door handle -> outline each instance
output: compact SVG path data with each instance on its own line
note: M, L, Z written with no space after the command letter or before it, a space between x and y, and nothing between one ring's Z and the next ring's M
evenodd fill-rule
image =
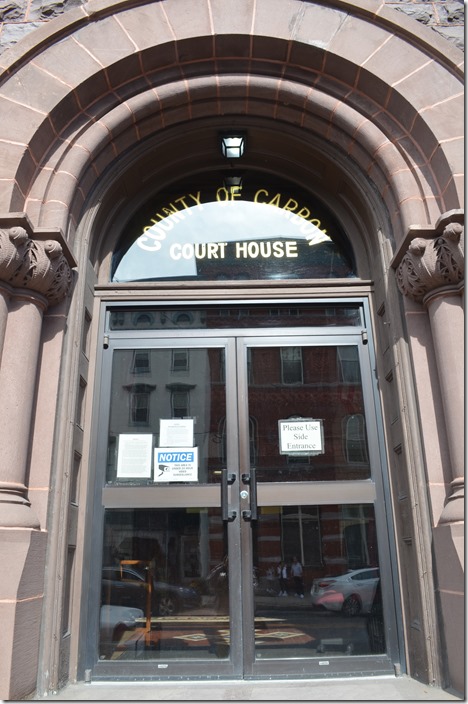
M238 513L234 510L229 509L228 494L228 485L234 483L236 476L235 474L230 472L224 467L221 471L221 500L222 516L222 520L229 522L234 520Z
M242 473L242 480L244 484L250 485L250 510L242 510L242 517L246 520L254 521L258 519L257 498L257 489L256 472L256 468L250 468L250 474Z

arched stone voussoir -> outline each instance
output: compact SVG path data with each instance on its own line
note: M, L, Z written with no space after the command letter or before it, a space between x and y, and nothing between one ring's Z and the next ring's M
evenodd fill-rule
M67 233L69 229L67 222L70 217L76 225L82 215L82 208L98 177L126 158L144 137L157 159L158 144L166 139L165 134L169 127L196 132L199 121L215 118L213 107L218 95L223 93L224 80L239 91L246 90L241 76L220 77L216 86L207 75L196 79L199 100L191 103L193 112L195 104L198 120L190 119L186 111L186 100L180 98L190 92L191 84L181 83L178 98L176 85L160 87L158 92L150 89L115 107L96 122L90 122L67 146L63 144L60 159L41 171L40 177L31 188L29 203L36 204L43 200L39 222L44 227L58 225ZM262 90L246 96L246 111L241 119L250 120L268 115L268 123L285 132L304 127L303 139L318 138L325 152L329 142L341 148L344 163L352 160L362 173L370 176L386 201L402 203L401 216L405 230L406 215L404 203L410 197L422 203L424 196L406 161L389 139L374 125L369 129L365 118L350 107L339 102L327 95L315 91L313 99L308 100L308 90L298 91L286 81L282 83L281 100L290 104L289 112L275 112L279 81L257 77L251 83L260 82ZM395 187L390 197L387 186L395 173L406 173L406 180L394 179ZM220 108L217 120L225 116L225 104L218 100ZM285 117L292 114L292 106L297 107L297 116L288 123ZM76 190L73 185L70 174L76 176ZM422 208L418 221L425 221ZM237 121L240 114L232 113ZM310 129L315 116L314 129Z
M0 70L9 76L46 49L63 41L83 28L118 15L120 22L134 43L141 49L161 43L161 36L183 39L198 34L201 26L205 28L207 34L213 36L215 46L220 35L249 35L252 31L258 35L279 36L276 18L281 15L283 19L280 29L288 41L301 40L301 32L312 43L323 44L323 22L319 22L320 12L326 20L325 27L333 26L330 20L332 13L339 17L338 24L341 28L345 22L355 20L362 25L362 29L379 27L383 31L400 36L404 40L416 44L443 62L452 66L461 73L463 69L463 53L427 27L375 0L360 0L357 8L356 0L329 0L325 3L297 0L286 3L281 0L281 13L272 13L272 0L257 0L256 4L248 0L235 0L231 10L227 0L209 3L204 0L162 0L157 1L139 0L90 0L44 23L0 55ZM306 27L316 27L321 33L320 42L314 42L314 37L307 37ZM359 34L360 41L354 43L362 47L362 40L370 40L370 34L364 31ZM336 38L336 33L332 31L325 41L332 43ZM355 28L351 26L352 31L356 37ZM343 43L339 36L337 42Z
M450 198L441 209L459 206L457 189L449 187L454 168L452 155L444 160L443 138L460 118L460 100L456 98L463 87L450 51L443 53L433 32L424 33L393 12L379 8L370 0L361 0L358 13L354 2L330 0L325 4L295 0L284 4L284 13L271 13L271 0L227 2L175 0L149 3L94 0L50 23L38 39L35 52L28 42L21 62L17 46L0 90L0 119L9 126L5 138L28 149L19 163L10 158L2 206L6 207L14 192L16 210L20 208L18 193L24 194L24 199L62 202L69 209L70 203L54 196L53 176L63 170L68 151L74 144L84 145L95 123L101 127L101 141L95 139L93 168L98 176L108 163L108 145L112 139L115 159L137 140L152 136L151 119L158 130L213 114L238 115L277 118L279 126L285 123L311 129L312 117L323 111L323 118L347 155L359 151L370 167L372 148L359 126L367 118L383 136L402 134L396 144L409 164L415 163L423 171L437 148L442 185L423 178L430 187L429 197L439 198L441 188ZM437 95L418 94L417 76L433 68L438 78ZM36 165L37 173L51 169L46 197L36 189L37 179L31 176L31 159ZM348 108L357 118L343 127L340 120ZM405 62L389 60L389 55L399 57L398 48L405 48ZM140 96L149 89L154 93L151 104ZM37 79L49 88L42 92L34 86ZM359 36L359 42L349 41L350 33ZM328 99L335 104L330 116ZM139 113L130 105L139 101ZM249 43L236 41L241 37L249 38ZM318 137L327 139L327 128ZM232 26L227 18L234 14Z

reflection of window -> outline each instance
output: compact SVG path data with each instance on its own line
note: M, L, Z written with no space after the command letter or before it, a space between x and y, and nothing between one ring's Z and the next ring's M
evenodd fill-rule
M344 450L346 459L348 463L368 463L368 454L366 436L365 419L362 414L355 414L343 418L343 428Z
M148 425L149 421L149 393L145 392L135 392L130 394L130 421L132 425Z
M172 391L171 397L172 415L175 418L181 418L189 416L189 391L179 390L177 391Z
M154 319L152 313L138 313L133 316L134 327L141 328L148 328L152 326Z
M309 456L293 455L289 454L291 455L287 455L287 464L290 465L309 465L311 460Z
M252 348L248 347L247 350L247 380L249 384L253 384L253 371L252 352Z
M257 459L257 422L255 418L251 417L249 419L249 448L250 462L251 466L255 466Z
M281 358L281 364L282 384L303 384L302 348L298 347L286 347L280 348Z
M249 419L249 458L250 466L255 466L257 461L257 422L255 418L251 417ZM225 467L227 463L226 419L225 417L220 420L219 425L220 453L220 461Z
M219 422L219 426L217 442L221 443L220 444L220 460L222 465L226 467L227 461L227 455L226 432L226 419L224 416Z
M129 403L130 425L149 425L150 407L150 394L157 386L142 383L140 384L132 384L124 387L129 393Z
M150 372L150 357L148 351L139 351L135 350L134 352L132 364L132 374L144 374Z
M358 353L358 348L355 346L339 346L337 349L337 355L339 367L339 377L342 382L351 384L360 383L361 378L360 373Z
M303 565L311 566L316 565L321 565L322 561L321 554L321 542L318 507L314 506L293 506L282 508L281 520L282 542L282 552L284 559L289 560L295 555Z
M180 313L174 316L174 323L177 325L184 326L188 325L192 322L193 318L193 316L189 313L183 312L185 313Z
M115 329L116 327L123 326L125 322L125 316L124 312L111 312L110 319L110 329Z
M175 350L175 348L172 352L172 372L188 371L189 367L189 357L188 350Z
M371 565L376 558L375 551L376 542L375 537L374 522L369 507L361 505L350 505L343 508L342 530L348 563L348 567L352 569L365 567Z
M221 382L225 382L226 378L226 367L225 350L226 349L222 348L219 351L219 381Z
M172 383L165 386L170 391L171 397L171 405L172 417L177 418L190 417L190 391L194 389L196 385L185 384L183 383Z

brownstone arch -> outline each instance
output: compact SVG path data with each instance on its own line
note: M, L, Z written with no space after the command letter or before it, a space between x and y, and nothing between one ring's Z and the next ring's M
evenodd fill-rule
M463 669L461 624L462 592L442 578L447 569L458 578L462 512L462 485L461 449L452 447L454 438L463 436L458 399L443 390L453 379L444 366L443 335L432 301L400 296L392 267L399 268L413 237L439 241L454 222L456 255L463 251L462 225L463 189L462 54L424 27L372 0L325 2L266 0L167 0L160 2L90 2L46 24L1 56L0 137L4 156L0 165L0 223L9 246L0 245L0 258L17 242L17 227L32 241L56 241L68 267L76 268L74 286L64 303L46 302L43 284L23 286L0 261L3 333L7 360L18 339L16 310L32 308L37 351L26 395L27 422L18 427L24 452L16 468L0 469L0 488L11 511L0 524L20 533L24 546L16 584L9 585L5 637L22 640L32 611L44 630L30 638L23 657L35 663L28 681L5 644L4 698L16 698L34 690L40 662L39 690L45 691L79 675L80 600L70 609L70 638L55 604L67 602L71 583L64 587L67 551L74 554L75 567L82 561L86 482L83 478L80 502L70 508L70 476L78 455L85 468L90 439L91 389L95 374L92 350L78 351L85 318L94 338L92 289L108 285L109 260L126 218L161 184L205 170L221 169L215 136L224 127L243 127L250 139L243 167L259 167L304 186L328 203L346 225L356 255L359 278L372 284L383 405L388 420L387 437L398 545L402 569L403 630L410 674L429 683L460 685ZM434 278L439 317L441 290L448 294L450 314L460 321L463 256L448 277ZM439 639L446 639L451 666L446 668ZM424 401L424 390L430 382L435 390L430 404ZM33 289L40 303L25 298L23 288ZM73 575L75 594L82 588L78 568ZM41 343L36 339L41 325L38 307L44 310ZM0 441L6 446L17 440L8 433ZM71 526L66 536L59 528L65 519ZM453 339L455 349L460 342L461 328ZM452 566L443 562L450 549ZM451 498L449 517L443 506ZM163 298L163 291L145 292Z

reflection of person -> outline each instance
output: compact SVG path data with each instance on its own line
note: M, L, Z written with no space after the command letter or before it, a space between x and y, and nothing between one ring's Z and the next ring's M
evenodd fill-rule
M224 615L229 613L229 593L228 570L228 557L225 556L222 563L216 569L215 585L216 605L216 613L219 615Z
M303 571L302 564L298 561L295 555L291 567L291 575L293 576L295 587L296 592L296 596L299 596L300 598L304 598Z
M280 561L277 567L277 573L279 581L279 586L280 590L279 592L279 596L287 596L287 581L288 577L286 564L282 561Z

